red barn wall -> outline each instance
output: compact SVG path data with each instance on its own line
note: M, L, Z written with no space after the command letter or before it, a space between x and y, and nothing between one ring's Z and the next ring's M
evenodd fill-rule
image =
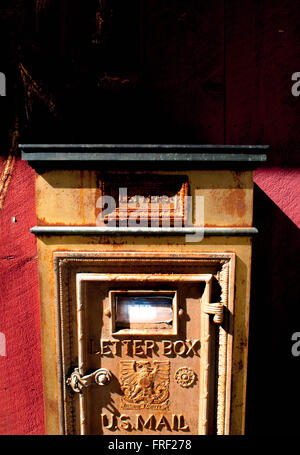
M94 15L93 9L86 11L83 2L72 2L72 20L66 21L64 12L70 3L62 1L59 10L45 8L44 20L59 16L54 33L57 46L52 56L42 44L34 54L32 42L36 42L36 19L27 2L14 0L3 6L0 37L9 43L2 51L3 72L7 73L8 89L7 98L0 98L0 107L5 118L0 132L0 331L6 337L6 356L0 356L0 434L40 434L44 433L36 242L29 230L35 223L34 173L26 162L22 162L11 142L13 127L17 123L19 137L15 134L15 140L23 142L46 142L53 137L64 142L78 140L85 142L165 142L249 144L271 144L268 163L255 172L254 225L261 231L254 243L253 258L246 432L250 434L292 433L297 431L297 412L300 402L297 392L297 358L291 356L291 334L300 331L298 261L300 214L300 176L299 169L300 137L300 100L291 93L291 75L300 69L300 10L294 0L264 0L260 1L214 0L209 2L168 0L146 2L145 40L142 82L127 93L107 96L97 111L98 98L92 101L92 92L78 94L76 100L69 89L60 112L59 102L56 112L45 112L38 106L29 120L26 116L26 100L18 66L20 62L53 88L58 100L67 83L41 69L43 64L48 65L74 58L78 65L71 73L76 80L99 71L87 58L82 64L86 71L83 77L78 69L82 55L77 50L86 38L83 29L78 39L74 38L83 14ZM25 40L24 52L20 57L19 44L21 38ZM14 158L9 168L9 148ZM49 0L45 5L57 6L57 2ZM43 60L35 59L38 54Z

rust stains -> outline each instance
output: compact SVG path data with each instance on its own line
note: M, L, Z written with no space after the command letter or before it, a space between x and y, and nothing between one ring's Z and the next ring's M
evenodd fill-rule
M237 214L240 218L244 217L246 213L245 192L246 191L239 189L235 189L237 190L231 190L228 195L224 198L224 207L227 213L233 216L234 216L235 211Z
M79 227L77 226L91 227L95 227L95 224L89 223L84 223L86 224L80 223L81 224L70 222L65 223L61 222L56 222L50 221L52 222L47 221L45 217L37 217L37 225L40 226L55 226L59 227L70 226Z

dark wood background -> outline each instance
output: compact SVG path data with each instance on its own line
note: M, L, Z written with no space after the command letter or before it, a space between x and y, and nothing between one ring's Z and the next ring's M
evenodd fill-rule
M291 95L291 75L300 69L300 7L296 0L133 0L129 2L113 0L0 0L0 70L7 76L7 96L0 98L1 119L0 136L0 330L7 337L7 357L0 357L0 434L39 434L44 432L40 348L36 243L29 230L35 223L34 174L26 162L21 162L17 149L18 142L159 143L271 144L268 163L256 172L254 225L259 228L260 234L255 241L253 257L248 387L246 434L292 434L298 431L300 398L298 392L300 359L291 355L291 335L300 330L299 290L300 158L300 99Z

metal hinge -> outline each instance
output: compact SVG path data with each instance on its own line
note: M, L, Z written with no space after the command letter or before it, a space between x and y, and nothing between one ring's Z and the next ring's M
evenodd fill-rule
M223 320L224 311L223 310L223 304L221 303L203 303L202 306L202 310L207 314L213 314L214 316L213 321L218 324L221 324Z

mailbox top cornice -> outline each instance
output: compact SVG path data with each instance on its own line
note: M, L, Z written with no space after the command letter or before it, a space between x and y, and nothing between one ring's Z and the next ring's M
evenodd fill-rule
M268 145L212 145L208 144L204 145L160 144L20 144L19 147L22 153L22 159L30 162L34 166L40 164L51 166L58 166L72 164L83 167L88 167L101 162L101 165L108 164L112 162L133 164L146 163L157 165L167 164L190 166L191 164L195 167L206 165L216 167L231 166L238 165L244 167L256 167L265 162L267 158L266 153L269 147Z

